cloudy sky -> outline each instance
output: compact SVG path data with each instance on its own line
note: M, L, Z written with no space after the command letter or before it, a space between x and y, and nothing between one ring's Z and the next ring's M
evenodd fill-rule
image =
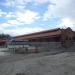
M9 34L13 36L25 34L36 32L49 29L58 28L58 27L62 28L71 27L74 31L75 29L75 0L0 0L0 33L4 33Z

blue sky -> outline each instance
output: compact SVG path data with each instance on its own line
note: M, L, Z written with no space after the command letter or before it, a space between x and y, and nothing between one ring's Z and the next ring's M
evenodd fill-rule
M32 33L37 32L44 30L47 30L60 27L60 28L64 28L71 27L74 31L75 29L75 0L0 0L0 33L11 34L9 35L14 36L19 35Z

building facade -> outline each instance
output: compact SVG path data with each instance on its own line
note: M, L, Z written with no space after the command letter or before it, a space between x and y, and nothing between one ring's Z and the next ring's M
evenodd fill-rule
M1 40L0 43L1 46L5 46L9 48L11 50L12 49L13 50L17 50L18 52L22 52L22 51L27 53L28 51L30 53L35 52L50 51L61 51L63 48L68 49L72 47L74 51L75 47L74 48L75 44L75 32L70 28L63 29L57 28L55 29L49 30L38 32L25 35L23 35L14 37L13 36L14 40L13 39L9 40Z
M31 42L61 42L61 45L64 47L70 47L75 40L75 34L73 30L72 32L72 29L68 27L69 28L64 29L60 29L60 28L50 30L39 32L26 35L18 36L15 37L15 39L20 40L25 40Z

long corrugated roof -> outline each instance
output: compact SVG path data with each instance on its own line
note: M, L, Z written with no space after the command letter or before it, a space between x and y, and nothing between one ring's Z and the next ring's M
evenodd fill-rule
M56 29L47 30L38 32L27 34L22 35L18 36L15 37L20 37L33 35L45 33L49 32L53 32L59 30L60 30L60 28L56 28Z
M61 29L59 28L55 28L57 29L53 29L44 31L33 33L25 35L17 36L16 35L17 40L18 38L21 39L19 38L23 39L27 39L40 37L53 36L55 36L56 34L56 36L60 34L61 34Z
M0 39L0 42L6 42L6 40L4 39Z

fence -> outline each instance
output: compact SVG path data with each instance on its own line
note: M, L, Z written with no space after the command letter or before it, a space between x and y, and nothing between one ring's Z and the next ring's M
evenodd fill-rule
M8 45L9 50L12 51L18 52L21 53L32 53L43 52L48 51L53 52L54 51L58 51L58 49L61 48L61 42L30 42L26 43L22 45L18 44L20 45L14 45L16 44L12 45ZM60 50L61 50L62 49L60 49Z

